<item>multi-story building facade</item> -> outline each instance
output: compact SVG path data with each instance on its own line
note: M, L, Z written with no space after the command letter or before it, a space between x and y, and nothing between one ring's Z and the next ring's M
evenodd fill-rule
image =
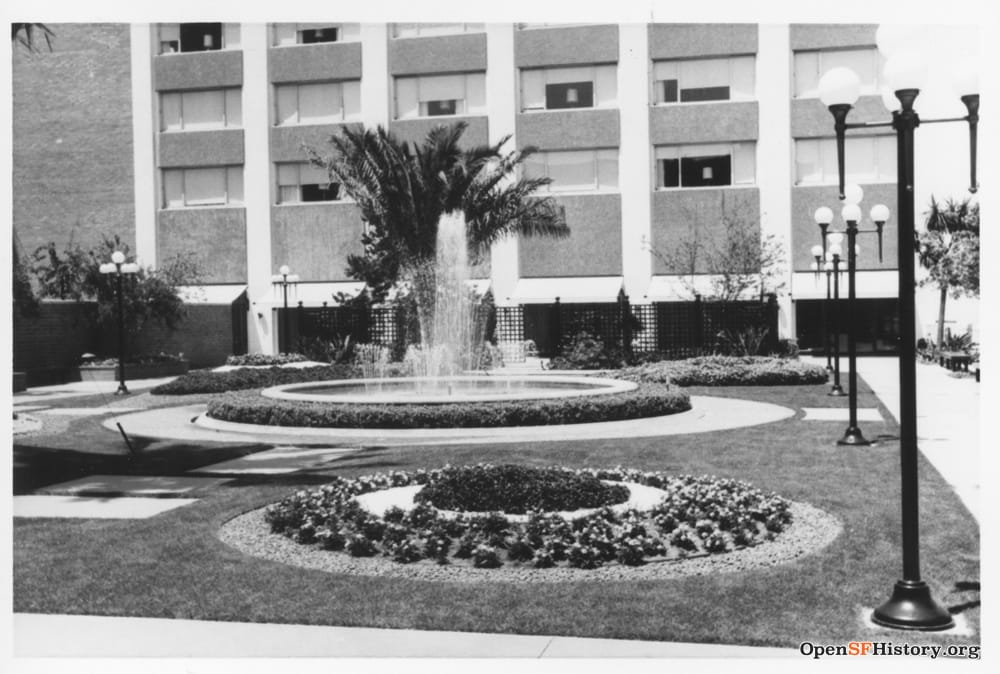
M278 301L270 280L284 264L301 278L295 299L309 306L332 301L335 293L360 289L344 272L346 255L361 251L362 220L346 194L308 163L304 146L324 151L328 137L348 125L385 126L404 140L419 141L435 124L466 121L466 144L495 143L511 135L512 147L537 146L524 170L553 179L547 194L563 205L572 236L563 240L504 241L494 247L490 260L475 271L490 283L497 305L515 307L560 302L613 302L623 289L634 306L688 298L680 269L652 250L666 251L688 236L719 239L726 217L739 217L780 242L785 254L779 325L783 337L800 337L806 347L819 341L817 301L826 291L810 270L810 249L820 238L812 213L823 204L839 212L832 118L818 98L817 81L825 70L838 65L851 65L865 80L853 121L884 119L874 25L638 24L574 25L510 24L133 24L130 36L136 251L144 265L196 251L209 263L206 284L246 289L251 303L248 325L250 350L277 349L276 309ZM895 228L891 220L885 228L884 261L878 262L874 244L864 247L858 259L863 342L876 350L895 346ZM865 188L864 213L877 202L895 204L894 138L875 128L848 139L847 178ZM528 324L519 336L536 338Z

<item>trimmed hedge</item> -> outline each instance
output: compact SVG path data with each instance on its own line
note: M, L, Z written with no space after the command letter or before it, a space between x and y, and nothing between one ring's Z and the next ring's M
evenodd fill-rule
M635 382L658 383L670 383L680 386L782 385L822 384L828 381L827 371L822 366L804 363L796 359L758 356L733 357L729 356L708 356L676 361L662 361L624 369L609 373L613 377Z
M641 384L636 390L614 394L534 400L457 403L445 405L423 404L406 404L402 405L327 403L279 400L263 397L257 391L229 393L209 402L208 416L219 420L260 425L335 428L377 428L398 429L421 428L460 428L550 425L633 419L666 415L685 411L691 408L689 395L667 384Z
M213 393L266 388L277 385L316 381L346 379L358 376L358 369L350 365L333 365L302 368L284 368L276 366L265 369L242 368L224 372L216 372L205 370L190 372L172 381L153 388L150 392L155 395L179 395Z
M591 475L574 473L556 468L540 468L507 464L498 466L488 465L462 466L443 470L440 478L428 485L415 496L415 502L429 504L439 509L478 512L499 511L511 514L524 514L531 510L556 511L568 511L612 505L624 502L629 499L629 489L620 485L608 485Z
M282 365L290 363L304 362L308 360L303 354L297 353L261 354L256 354L231 355L227 357L226 365L233 366L269 366Z
M353 479L340 478L315 490L300 490L265 509L265 519L273 533L288 537L298 543L358 557L382 555L401 563L467 564L478 568L496 568L508 562L527 569L563 566L590 569L613 563L634 567L652 560L680 559L690 555L719 554L774 539L792 520L789 501L736 480L704 476L675 476L618 467L613 469L521 468L525 472L548 470L598 480L635 483L665 490L664 499L651 508L618 513L607 507L569 521L554 512L530 511L527 522L513 522L500 512L459 514L456 518L446 517L433 506L420 502L408 511L391 507L381 517L362 508L355 496L389 488L416 485L429 489L456 471L495 468L487 463L469 467L374 474Z

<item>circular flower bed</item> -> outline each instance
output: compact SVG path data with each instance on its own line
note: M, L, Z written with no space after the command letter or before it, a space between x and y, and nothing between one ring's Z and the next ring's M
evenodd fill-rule
M265 519L272 532L282 534L297 542L360 557L382 555L400 563L459 564L481 568L494 568L507 564L529 568L564 566L590 570L610 563L636 567L649 561L717 554L752 546L774 537L791 522L790 504L785 499L731 479L671 475L627 469L547 469L483 464L469 467L446 467L434 471L397 472L339 480L312 491L300 491L265 509ZM532 501L523 497L533 489L515 490L509 504L502 499L506 476L522 475L540 485L548 481L557 484L555 473L563 473L564 499L552 498L545 502L552 510L573 510L582 485L592 485L592 480L645 486L663 491L663 500L648 508L613 509L606 504L577 518L565 518L552 512L529 510L524 521L514 521L504 513ZM390 506L381 516L362 507L356 496L406 486L422 486L431 493L409 510ZM430 502L479 507L480 500L467 501L468 490L456 487L464 477L485 486L491 495L489 502L506 511L442 513ZM615 499L625 500L610 486Z
M462 428L547 425L625 420L667 415L690 410L690 397L685 392L670 385L646 383L631 391L597 396L485 402L452 403L447 405L419 404L386 405L382 404L289 401L263 397L259 392L239 391L226 394L210 401L206 410L209 417L223 421L262 425L331 428Z

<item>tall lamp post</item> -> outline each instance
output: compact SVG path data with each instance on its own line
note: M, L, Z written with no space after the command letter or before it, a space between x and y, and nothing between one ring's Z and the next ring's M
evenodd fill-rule
M286 265L282 265L279 269L279 274L272 276L272 283L275 287L281 286L283 294L283 310L281 323L282 327L282 343L279 348L283 345L286 349L290 348L289 342L288 329L290 321L288 319L288 287L299 284L299 276L294 274L290 274L290 268Z
M120 251L114 251L111 256L111 262L100 264L99 271L103 274L114 274L116 283L117 312L118 316L118 340L119 352L118 361L119 385L115 395L128 395L129 391L126 386L125 367L126 348L125 337L125 325L123 305L123 280L125 275L138 273L139 269L138 264L125 262L126 256Z
M858 235L868 233L877 234L878 240L879 261L882 262L882 243L884 226L889 217L889 209L880 203L871 209L870 216L876 225L876 229L864 230L858 229L858 223L861 219L861 211L859 203L863 197L863 189L859 186L851 183L844 190L846 204L843 208L841 214L846 226L845 231L847 238L848 306L847 342L849 365L848 379L849 409L849 426L837 444L866 446L873 443L865 438L858 425L857 414L857 347L856 336L857 332L856 289L857 255L859 248L857 242ZM823 207L816 210L815 219L820 228L823 241L822 248L825 248L827 239L840 241L843 234L829 230L832 219L832 212L829 208Z
M879 26L876 37L879 49L887 58L885 74L898 102L887 101L894 109L891 122L847 124L847 116L860 95L860 78L848 68L835 68L827 72L820 81L821 99L833 115L837 144L840 196L844 196L844 148L846 131L851 128L881 126L890 126L895 130L897 142L898 248L898 293L900 328L900 355L899 359L902 546L903 577L895 583L890 599L873 611L872 620L877 624L893 628L915 630L943 630L955 626L950 613L933 599L930 588L920 577L919 550L918 466L916 412L914 239L915 223L914 182L914 130L921 124L961 121L969 123L971 193L977 191L976 152L979 103L978 79L974 69L964 68L956 82L956 89L969 114L963 117L922 121L913 107L927 71L916 50L920 45L905 45L906 26Z
M824 334L828 357L828 370L830 359L830 351L832 351L833 371L833 383L827 395L837 397L846 395L841 385L840 372L840 355L839 342L841 321L840 320L839 285L841 256L840 233L834 232L829 235L830 243L824 254L823 247L814 246L811 251L816 259L811 268L818 274L821 267L827 278L827 301L831 300L830 285L830 279L833 278L833 327L832 334L826 334L826 309L823 310ZM835 347L830 349L830 341L836 341Z

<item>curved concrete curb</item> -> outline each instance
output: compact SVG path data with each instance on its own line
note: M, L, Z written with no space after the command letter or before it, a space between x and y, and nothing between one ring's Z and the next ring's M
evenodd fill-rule
M678 414L626 421L522 427L439 429L346 429L294 428L225 422L205 417L205 404L168 408L159 408L117 417L127 433L145 437L181 440L253 443L301 443L320 442L341 445L411 445L486 444L649 437L708 432L758 425L793 417L796 410L777 405L741 399L691 396L692 409ZM117 432L113 420L106 420L103 426Z

